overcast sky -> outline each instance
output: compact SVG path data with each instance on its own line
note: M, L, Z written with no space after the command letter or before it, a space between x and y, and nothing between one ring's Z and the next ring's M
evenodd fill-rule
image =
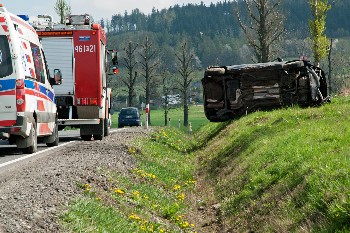
M67 0L72 10L72 14L82 14L89 13L96 21L102 18L106 18L110 19L113 14L121 13L122 15L126 10L130 14L132 9L138 8L142 12L146 14L150 13L153 7L160 10L177 4L181 5L190 3L195 4L200 4L201 1L208 7L212 1L214 4L220 0L147 0ZM7 8L7 10L15 14L23 14L31 16L35 16L41 14L47 14L53 16L54 21L58 21L59 18L54 9L54 6L57 0L0 0L1 3Z

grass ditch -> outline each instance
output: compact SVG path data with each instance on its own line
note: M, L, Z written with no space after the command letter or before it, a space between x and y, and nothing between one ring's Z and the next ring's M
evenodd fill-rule
M350 232L350 152L349 148L350 128L350 98L339 97L333 99L331 104L315 108L302 108L296 107L266 112L256 112L231 122L219 123L208 123L191 135L172 127L160 128L148 138L136 141L133 146L128 148L129 153L136 158L137 167L130 170L128 176L123 176L114 171L110 171L107 188L100 185L80 184L84 197L71 204L70 210L61 217L66 229L79 232L262 232ZM207 213L212 219L200 220Z
M107 171L107 178L102 182L94 178L91 183L78 184L84 194L84 198L78 199L71 203L68 211L60 217L65 230L77 232L196 232L194 223L190 221L187 214L190 208L187 202L187 195L193 191L197 182L194 176L196 158L192 152L194 145L190 136L179 129L169 128L160 128L151 134L149 138L137 140L133 146L128 147L128 153L136 159L137 163L135 167L129 170L128 175L120 174L116 171Z

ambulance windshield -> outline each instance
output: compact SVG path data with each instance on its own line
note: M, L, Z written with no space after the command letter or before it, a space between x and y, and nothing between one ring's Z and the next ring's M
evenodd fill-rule
M8 40L6 35L0 35L0 78L2 78L11 75L13 72L11 56Z

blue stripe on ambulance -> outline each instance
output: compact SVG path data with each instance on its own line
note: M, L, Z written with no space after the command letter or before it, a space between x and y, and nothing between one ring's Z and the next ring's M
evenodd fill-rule
M7 79L5 80L0 80L0 84L1 86L0 90L1 92L3 91L7 91L15 89L15 85L16 79Z
M40 91L39 92L44 95L45 95L53 102L55 102L54 97L54 93L48 89L43 86L38 82L37 83L39 86L39 90L36 89L35 86L35 81L27 79L25 81L24 79L25 87L29 89Z

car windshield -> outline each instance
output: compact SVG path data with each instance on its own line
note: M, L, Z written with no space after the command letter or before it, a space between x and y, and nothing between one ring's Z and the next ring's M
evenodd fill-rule
M2 78L11 75L13 72L12 64L11 55L9 47L8 39L6 35L0 35L0 78Z
M138 110L133 108L126 108L128 109L123 109L120 111L120 115L126 116L130 115L137 116L138 114Z

